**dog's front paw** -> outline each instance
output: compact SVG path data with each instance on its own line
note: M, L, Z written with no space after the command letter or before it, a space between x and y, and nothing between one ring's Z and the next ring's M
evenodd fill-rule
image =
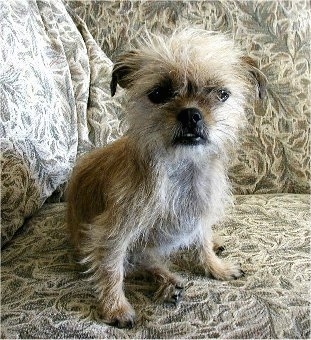
M103 305L100 306L98 312L99 316L104 320L104 322L112 326L119 328L132 328L134 327L135 319L135 312L131 305L127 302L120 304L116 307L113 306L113 302L112 301L112 305L107 304Z
M232 264L232 263L219 260L212 263L211 263L207 266L207 270L215 279L228 281L226 280L234 280L239 278L245 275L245 273L240 267L240 265L236 264Z

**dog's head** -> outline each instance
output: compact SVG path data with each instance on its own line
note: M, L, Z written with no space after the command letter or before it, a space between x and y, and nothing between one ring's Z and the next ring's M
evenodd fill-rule
M244 108L245 101L253 100L256 89L260 99L264 95L266 79L251 58L243 56L225 36L197 29L184 29L173 34L169 37L155 36L148 35L143 41L138 48L120 56L113 69L111 88L112 96L116 91L117 84L127 90L129 107L128 106L129 132L144 147L171 150L181 149L193 152L194 148L214 151L225 150L228 144L234 142L239 127L243 124L245 119Z

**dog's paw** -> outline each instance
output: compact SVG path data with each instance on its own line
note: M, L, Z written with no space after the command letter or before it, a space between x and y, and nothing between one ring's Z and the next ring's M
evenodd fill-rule
M216 254L216 255L220 255L225 249L225 247L223 246L217 245L216 247L215 244L213 249Z
M216 239L218 240L213 240L213 250L216 254L217 255L221 254L225 249L224 245L223 244L220 240L221 239Z
M126 328L130 329L134 327L134 319L131 315L131 317L125 317L127 318L121 317L120 316L109 322L106 323L112 326L119 328Z
M212 276L213 278L226 281L229 280L235 280L245 275L245 273L240 267L240 265L222 261L217 261L217 263L213 263L213 264L208 266L208 271Z
M135 312L131 305L127 302L121 305L119 305L116 309L112 306L107 306L107 305L103 307L101 306L98 311L99 316L109 325L119 328L128 328L130 329L134 327L135 321Z
M184 290L184 284L181 280L180 282L172 283L168 283L162 284L155 294L155 300L176 305L180 302L183 296Z

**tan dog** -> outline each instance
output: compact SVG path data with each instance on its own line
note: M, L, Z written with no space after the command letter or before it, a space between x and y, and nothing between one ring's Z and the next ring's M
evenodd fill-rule
M135 312L124 295L123 282L125 274L133 268L150 272L159 283L164 300L174 302L180 298L183 287L182 281L162 264L162 259L178 249L195 244L200 254L199 258L203 269L217 279L224 280L236 279L244 274L238 265L227 263L216 256L210 227L223 217L226 206L231 203L230 187L227 177L228 157L236 143L237 131L245 122L244 102L253 100L256 86L260 97L263 95L266 79L250 58L242 56L229 40L222 35L196 29L185 29L176 32L168 38L148 35L138 48L121 56L113 69L111 91L114 96L117 84L126 89L128 98L127 113L129 129L124 137L105 147L91 152L80 160L74 170L68 189L68 223L72 239L92 275L91 279L98 295L100 313L105 321L118 327L133 327Z

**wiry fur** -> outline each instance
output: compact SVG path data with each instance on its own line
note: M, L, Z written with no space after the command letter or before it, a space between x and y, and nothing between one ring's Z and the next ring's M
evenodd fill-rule
M251 96L252 87L257 86L261 96L264 89L265 78L249 58L244 58L226 37L201 30L187 29L175 33L169 38L148 35L137 49L121 56L114 68L111 89L114 95L117 84L127 89L128 103L127 109L129 129L124 137L106 147L94 151L82 158L74 169L68 190L68 224L72 239L89 270L90 276L98 295L101 313L105 321L120 327L133 326L134 312L123 292L123 279L126 271L134 268L147 271L161 284L156 296L169 301L178 301L183 287L182 281L165 267L161 260L178 249L196 244L199 250L201 265L206 272L218 279L228 280L240 277L243 273L237 265L224 262L215 255L211 226L222 218L226 207L231 204L230 186L227 177L228 156L236 142L237 131L244 124L245 118L243 107L245 100ZM175 117L182 109L196 107L202 114L203 124L202 133L207 141L199 145L174 145L174 138L180 134L183 128ZM164 103L154 104L148 95L154 88L169 79L175 95ZM219 88L229 89L231 95L224 103L216 97Z

